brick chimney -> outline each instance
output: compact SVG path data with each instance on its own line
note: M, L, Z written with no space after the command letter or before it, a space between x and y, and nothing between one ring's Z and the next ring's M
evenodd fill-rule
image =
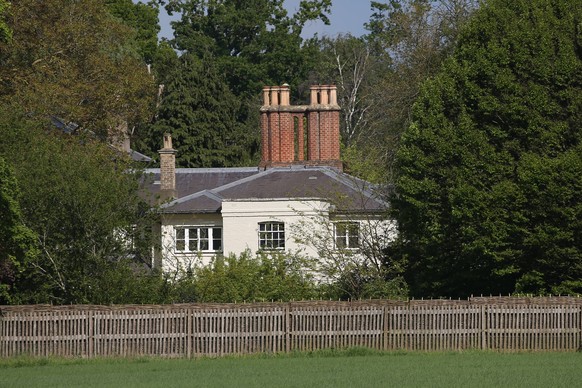
M262 150L260 167L264 168L297 165L315 165L330 166L341 170L342 166L340 159L340 141L339 120L340 108L337 102L337 87L328 85L319 85L310 87L311 97L310 105L290 105L290 90L287 84L280 86L267 86L263 88L263 105L261 109L261 128ZM303 127L307 123L307 132Z
M162 201L169 200L176 198L175 168L175 159L176 151L172 147L172 138L170 134L166 133L163 137L163 148L158 151L160 155L160 196Z

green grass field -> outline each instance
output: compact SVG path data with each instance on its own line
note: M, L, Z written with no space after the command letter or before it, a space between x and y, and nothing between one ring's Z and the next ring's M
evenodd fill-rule
M582 353L533 353L507 354L476 352L452 353L381 353L358 349L323 353L208 359L106 359L90 360L18 359L0 360L0 387L239 387L478 387L582 387Z

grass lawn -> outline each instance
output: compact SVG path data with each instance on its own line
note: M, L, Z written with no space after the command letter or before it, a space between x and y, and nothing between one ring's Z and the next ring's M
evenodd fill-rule
M0 387L240 387L478 387L582 387L582 353L532 353L504 354L484 352L444 353L382 353L360 349L351 349L344 351L332 351L302 354L209 359L157 359L151 358L129 359L66 360L56 359L12 359L0 360Z

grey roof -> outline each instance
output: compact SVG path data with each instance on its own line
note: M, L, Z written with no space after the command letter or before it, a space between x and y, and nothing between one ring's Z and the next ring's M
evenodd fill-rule
M134 150L130 149L129 152L129 154L133 161L144 162L148 163L152 161L152 158L149 157Z
M253 168L186 169L176 169L176 199L162 206L164 213L209 213L220 212L222 201L241 201L287 199L321 199L331 201L339 212L356 212L360 211L373 212L383 211L387 204L376 195L374 187L369 183L338 171L329 167L280 167L264 170ZM146 170L150 177L146 187L148 192L155 195L159 193L159 169Z
M258 168L176 168L176 197L180 198L207 190L213 189L258 173ZM160 181L160 168L145 169L146 181L145 186L147 193L154 197L158 195L160 190L159 179Z

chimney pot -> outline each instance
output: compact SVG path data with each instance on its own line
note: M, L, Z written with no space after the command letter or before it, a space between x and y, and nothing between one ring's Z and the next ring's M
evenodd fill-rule
M290 89L289 85L285 83L281 86L280 91L281 89L281 98L280 105L283 106L289 106L290 104Z
M329 100L330 105L337 105L337 88L335 85L331 85L330 87L329 85L330 93L330 102Z
M271 105L277 106L278 104L279 106L279 96L280 88L278 87L271 87Z
M172 150L172 138L170 134L166 133L163 136L163 149Z
M310 104L313 105L317 105L319 104L318 97L319 87L314 85L310 87Z
M269 96L271 87L266 86L264 87L263 88L263 105L265 106L269 106L270 104L270 96Z
M325 85L322 85L320 91L320 103L323 105L328 105L329 103L329 86Z

